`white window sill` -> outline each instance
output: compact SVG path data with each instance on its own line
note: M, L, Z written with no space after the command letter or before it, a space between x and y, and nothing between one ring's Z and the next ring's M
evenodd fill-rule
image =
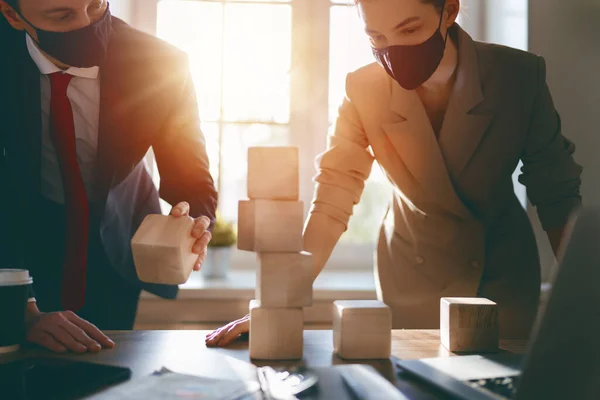
M178 298L184 300L252 300L255 296L255 287L256 273L252 270L232 270L227 279L204 279L201 273L194 273L186 284L180 286L181 289ZM318 300L323 300L327 301L338 300L367 299L376 299L374 276L372 271L348 271L336 270L330 271L324 270L316 280L313 287L313 299ZM142 298L156 298L156 296L143 291Z

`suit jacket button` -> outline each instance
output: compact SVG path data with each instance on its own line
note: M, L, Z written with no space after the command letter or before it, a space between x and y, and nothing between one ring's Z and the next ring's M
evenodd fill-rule
M471 262L471 267L474 269L480 269L481 267L481 263L478 261L475 260Z
M417 256L416 258L415 256L415 260L417 264L421 265L425 263L425 259L421 256Z

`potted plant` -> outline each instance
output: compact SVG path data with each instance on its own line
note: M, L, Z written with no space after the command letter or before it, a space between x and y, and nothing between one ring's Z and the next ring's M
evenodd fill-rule
M227 277L231 261L233 251L233 247L236 243L237 239L237 233L234 224L225 221L219 213L217 213L216 221L213 229L212 238L208 246L207 254L201 270L205 278L223 278Z

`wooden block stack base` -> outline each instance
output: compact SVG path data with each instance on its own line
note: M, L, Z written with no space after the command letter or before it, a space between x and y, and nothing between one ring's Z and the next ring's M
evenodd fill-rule
M262 360L292 360L301 359L303 355L303 339L304 317L303 308L273 308L261 307L260 302L254 299L250 304L250 338L249 342L250 358Z
M333 307L333 328L334 350L341 358L350 359L383 359L391 357L391 341L392 319L390 307L378 301L369 300L367 301L335 301Z
M146 217L132 239L131 243L134 262L139 279L144 282L151 283L176 285L185 283L199 257L192 252L195 241L191 234L195 221L189 217L177 217L151 214Z
M499 339L498 322L498 310L495 302L483 298L442 298L440 304L440 317L441 341L444 347L453 352L494 352L498 350Z

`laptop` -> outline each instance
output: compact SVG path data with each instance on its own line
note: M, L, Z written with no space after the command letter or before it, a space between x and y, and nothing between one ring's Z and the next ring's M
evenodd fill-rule
M479 355L415 360L396 360L401 372L417 378L457 399L474 400L509 399L513 400L546 399L562 399L595 400L600 399L600 208L583 208L572 226L570 238L555 277L546 309L539 314L525 356L520 357L510 354Z

